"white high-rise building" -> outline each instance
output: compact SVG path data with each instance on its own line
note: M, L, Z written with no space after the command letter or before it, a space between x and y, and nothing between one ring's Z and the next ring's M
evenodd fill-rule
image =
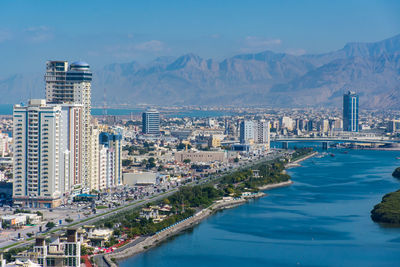
M54 207L60 204L63 197L68 196L75 186L81 185L82 158L81 154L82 140L82 106L77 104L47 104L45 100L39 99L34 99L30 101L28 106L15 105L14 110L14 136L15 140L14 167L15 186L14 187L14 200L22 202L23 206L36 207ZM23 189L25 183L25 191Z
M100 140L100 144L105 146L108 150L108 162L112 165L108 166L108 172L113 172L108 175L112 180L108 184L109 187L113 186L122 185L122 134L115 132L101 132L99 140Z
M269 148L270 140L270 122L268 121L260 120L262 121L245 120L240 123L240 139L241 143L245 144L246 143L265 144L267 149Z
M7 133L2 133L0 130L0 156L3 157L7 154L9 153L9 142L10 138Z
M282 129L286 128L287 130L292 131L293 129L293 119L289 117L285 116L281 118L281 127Z
M107 188L108 181L107 180L107 172L108 168L107 163L107 158L108 148L103 145L100 145L99 154L99 190L103 190Z
M59 105L55 104L55 106L61 106L60 135L60 145L59 154L60 159L61 191L68 195L75 188L81 187L82 181L81 182L82 174L82 131L82 105L78 104L63 104Z
M100 147L99 142L99 127L96 125L91 125L89 131L89 153L90 157L89 166L89 174L90 174L87 186L86 188L90 190L98 190L100 189L99 182L99 156L100 150L99 152Z
M253 124L255 125L255 129L254 134L255 132L255 138L254 136L255 143L261 144L265 144L267 145L267 149L269 149L270 145L270 122L268 121L257 121Z
M253 142L255 134L254 133L254 122L250 120L245 120L240 123L240 142L244 144L244 143Z
M329 120L327 119L321 119L318 126L320 132L323 133L328 133L329 129Z
M91 110L91 88L92 74L90 70L90 66L86 63L80 61L72 63L69 67L67 61L48 61L46 64L46 72L45 76L46 86L46 99L48 103L55 103L82 104L82 125L81 129L82 133L82 145L81 150L82 160L81 183L83 188L90 188L91 179L92 175L90 166L92 161L90 151L90 132Z
M62 191L60 176L60 153L61 136L60 132L61 116L61 106L47 106L45 100L37 99L31 99L28 106L15 105L13 113L14 160L13 169L14 184L13 185L13 197L16 202L20 202L24 207L54 207L59 205L61 201Z

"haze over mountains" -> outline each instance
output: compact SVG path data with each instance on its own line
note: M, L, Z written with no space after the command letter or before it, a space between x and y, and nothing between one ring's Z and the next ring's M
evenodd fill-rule
M94 79L92 89L92 101L100 105L103 101L103 92L106 87L108 105L125 104L132 106L137 104L178 105L238 105L242 106L257 105L276 107L341 106L343 92L350 90L357 91L360 95L360 102L363 107L374 108L390 108L399 109L400 103L400 35L375 43L350 43L340 50L324 54L295 56L293 55L268 51L252 54L242 54L219 61L211 59L204 59L192 53L178 57L162 57L144 65L135 62L109 65L94 71ZM0 103L18 103L30 97L44 97L43 71L36 74L17 74L0 80L0 91L5 95L0 99Z

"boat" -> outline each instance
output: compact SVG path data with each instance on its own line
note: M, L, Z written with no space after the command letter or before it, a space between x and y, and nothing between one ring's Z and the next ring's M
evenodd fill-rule
M396 157L396 159L400 160L400 157Z

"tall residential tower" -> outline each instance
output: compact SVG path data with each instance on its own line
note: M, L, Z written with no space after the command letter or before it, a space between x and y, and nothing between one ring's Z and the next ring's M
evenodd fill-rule
M45 100L37 99L30 100L28 106L15 105L13 115L14 161L13 172L14 178L13 193L13 197L16 202L26 207L54 207L60 205L62 193L61 184L60 161L61 161L59 153L61 141L60 133L61 115L61 106L47 106Z
M78 104L82 105L82 125L81 129L82 135L82 145L81 149L82 161L82 177L81 181L83 188L90 188L90 180L92 176L90 165L91 159L90 140L91 102L91 87L92 75L90 67L87 63L80 61L72 63L69 67L67 61L48 61L46 64L46 72L45 76L46 88L46 100L48 103L61 104Z

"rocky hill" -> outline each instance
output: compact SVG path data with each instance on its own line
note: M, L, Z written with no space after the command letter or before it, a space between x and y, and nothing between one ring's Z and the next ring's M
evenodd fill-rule
M400 35L375 43L350 43L340 50L324 54L296 56L268 51L252 54L242 54L219 61L211 59L204 59L191 53L177 58L163 57L144 65L134 62L108 65L94 72L93 99L94 103L102 103L104 89L107 89L107 104L157 104L161 105L184 104L213 105L240 105L244 106L256 104L272 106L340 106L343 92L353 90L359 92L361 106L369 108L400 108ZM17 103L28 97L39 97L44 96L43 73L27 75L19 74L0 80L0 91L7 93L6 97L0 99L0 103Z

